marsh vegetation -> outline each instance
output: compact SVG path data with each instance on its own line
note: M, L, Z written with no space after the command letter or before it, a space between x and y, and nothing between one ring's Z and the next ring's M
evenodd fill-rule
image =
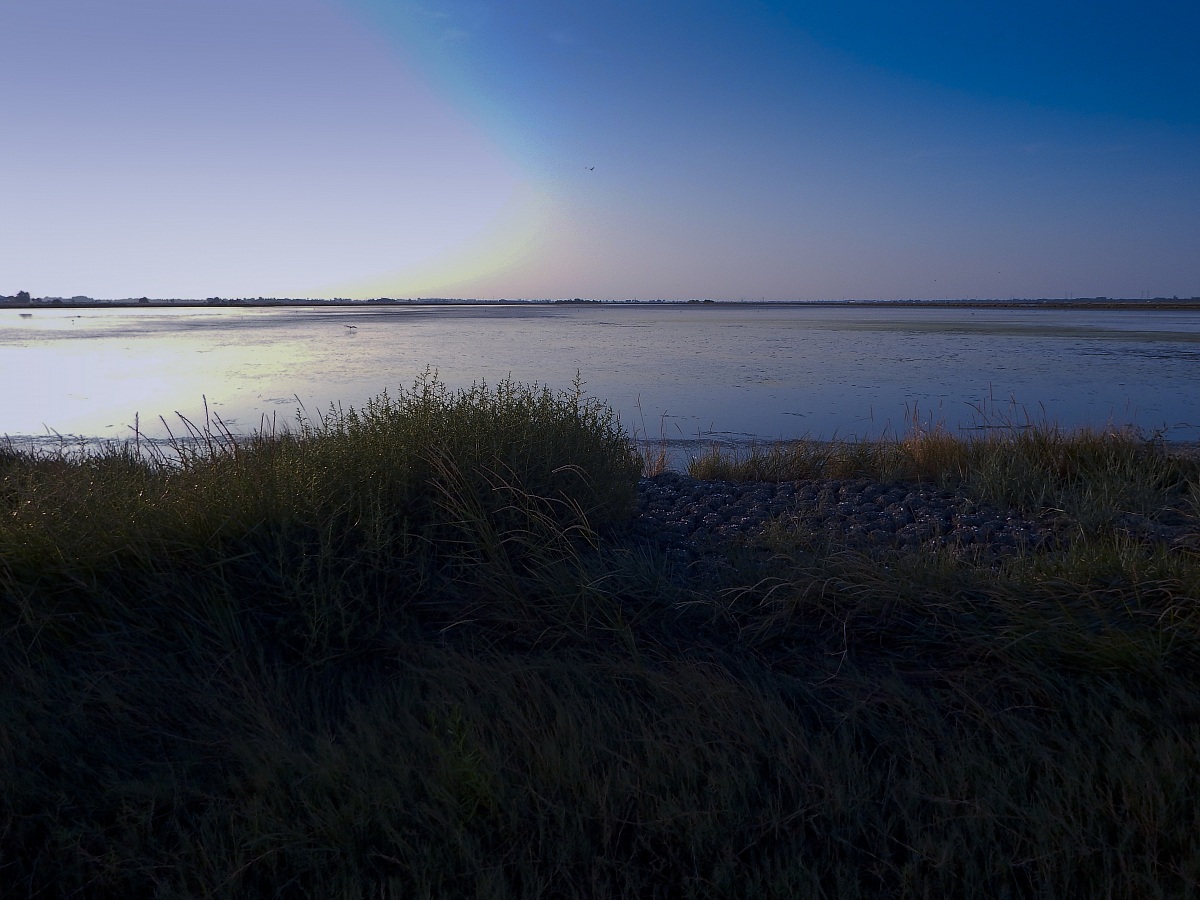
M1185 896L1200 888L1200 545L1137 540L1120 523L1129 513L1195 523L1200 511L1200 465L1134 435L1020 429L971 442L934 428L876 444L793 444L736 456L715 452L692 463L696 477L787 479L852 472L882 479L926 479L1055 519L1072 537L1062 548L983 562L947 553L861 552L781 526L712 550L703 575L627 537L643 462L609 408L581 393L508 383L453 393L429 376L396 395L248 439L199 428L169 456L116 444L102 451L0 452L0 890L6 896L620 897Z

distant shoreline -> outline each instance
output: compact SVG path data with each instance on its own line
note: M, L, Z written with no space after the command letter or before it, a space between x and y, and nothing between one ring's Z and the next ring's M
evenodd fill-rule
M35 299L27 303L0 297L0 309L35 310L69 309L292 308L368 308L538 306L670 307L807 308L829 308L866 307L987 310L998 309L1200 311L1200 296L1186 299L1157 298L1147 300L1131 299L1086 298L1077 300L1058 299L982 300L850 300L772 301L693 300L685 301L633 300L534 300L425 298L397 300L389 299L356 300L344 299L245 299L183 300L150 299L105 301L101 300Z

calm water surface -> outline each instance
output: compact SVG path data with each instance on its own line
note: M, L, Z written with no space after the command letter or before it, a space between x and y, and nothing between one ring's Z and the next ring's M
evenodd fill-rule
M679 442L791 438L872 437L906 431L914 417L964 429L1030 417L1067 426L1129 424L1179 440L1200 440L1200 313L1171 311L1095 311L1083 310L617 305L567 307L498 305L457 307L81 310L0 310L0 433L19 439L60 435L87 438L127 438L136 420L142 433L161 437L164 418L178 432L177 412L203 422L205 405L236 431L252 431L266 418L293 423L301 403L311 418L334 403L357 405L384 390L408 385L429 366L454 388L509 378L567 389L579 371L589 393L609 401L630 430Z

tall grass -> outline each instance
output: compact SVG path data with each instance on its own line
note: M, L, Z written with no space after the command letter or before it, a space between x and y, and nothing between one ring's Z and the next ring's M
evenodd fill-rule
M1200 892L1200 554L1102 534L993 568L939 553L868 556L835 546L813 548L779 528L696 569L624 541L619 525L630 516L640 462L608 409L581 396L509 384L453 394L429 377L397 395L281 433L241 441L220 433L152 461L119 447L94 456L8 454L0 457L0 890L3 896L628 897L1190 896ZM1195 469L1125 466L1120 445L1044 452L1047 485L1022 494L1030 504L1111 478L1177 499L1196 487ZM847 467L906 459L901 448L859 446ZM911 477L949 477L928 453L922 467ZM975 478L972 449L952 477Z
M43 573L52 557L72 573L94 572L125 563L151 564L166 555L212 550L267 534L301 535L333 530L360 541L388 532L434 544L450 532L472 525L463 519L470 508L499 530L513 529L526 513L515 495L539 502L557 526L605 528L626 517L633 501L638 463L611 411L576 388L563 394L504 382L492 390L481 384L454 394L428 373L394 398L384 394L359 409L334 408L314 422L301 419L298 431L262 432L243 439L219 430L196 430L191 439L176 441L173 454L140 455L132 445L112 445L99 452L10 454L3 468L6 515L0 526L6 564L14 572L27 562Z

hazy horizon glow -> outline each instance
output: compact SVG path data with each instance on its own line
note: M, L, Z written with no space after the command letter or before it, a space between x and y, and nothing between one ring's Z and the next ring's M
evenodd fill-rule
M1200 62L1189 43L1200 30L1200 8L1164 3L913 3L656 2L421 0L108 0L0 0L0 31L6 43L0 114L6 130L0 186L0 295L26 289L38 296L413 296L785 299L1200 295Z

